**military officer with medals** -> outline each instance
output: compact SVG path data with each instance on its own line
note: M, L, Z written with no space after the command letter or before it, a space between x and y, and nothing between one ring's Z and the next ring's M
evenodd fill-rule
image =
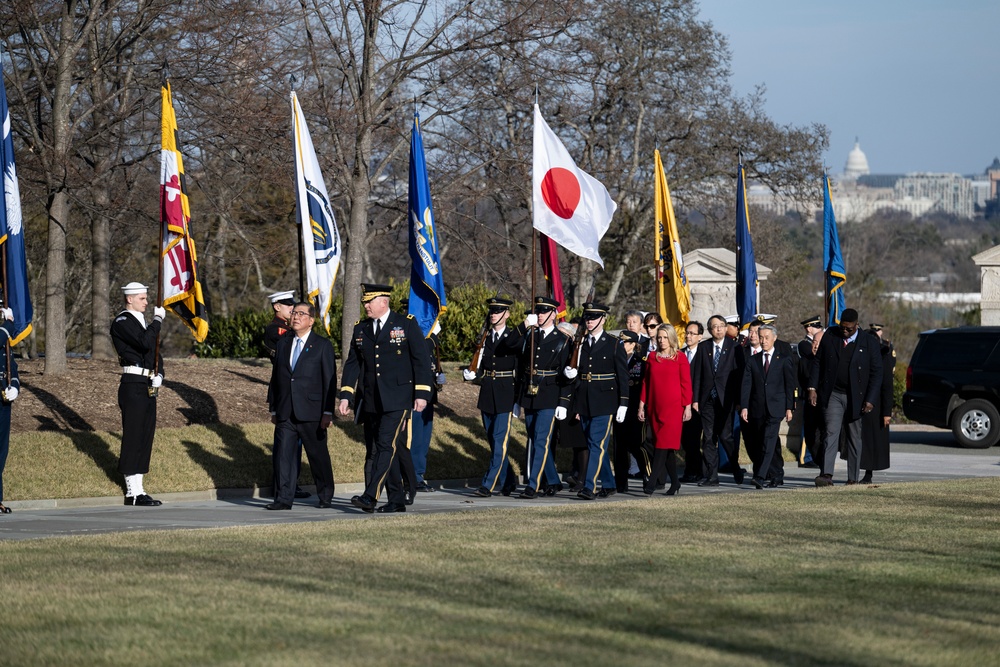
M463 370L463 377L467 382L482 377L477 407L481 412L482 420L491 452L490 466L474 495L488 497L499 491L508 496L517 485L516 475L511 471L508 454L516 391L516 371L521 340L520 332L507 326L512 299L496 295L487 301L490 330L483 343L477 371Z
M124 476L126 485L125 505L142 506L158 506L162 503L147 494L143 485L143 476L148 473L156 420L156 395L163 379L162 357L156 355L156 343L166 311L161 306L154 307L154 319L147 325L144 314L148 306L147 287L137 282L131 282L122 288L127 307L117 315L111 326L111 335L122 370L118 394L118 403L122 413L122 442L118 470Z
M598 496L604 498L615 494L617 489L610 462L609 449L611 443L613 422L621 423L625 421L629 399L627 357L622 341L604 331L603 327L609 308L600 303L589 302L584 304L582 319L585 333L579 348L576 367L566 366L563 373L569 380L577 380L574 388L575 410L580 417L590 453L588 466L583 488L577 494L580 499L591 500ZM599 480L602 488L598 493L596 487Z
M10 348L7 343L12 337L7 325L7 321L14 321L13 311L9 308L0 308L2 315L0 330L4 337L0 339L0 514L11 514L11 509L3 505L4 494L3 487L3 473L8 454L11 418L11 404L18 397L20 387L17 366ZM9 362L10 377L7 376L7 366Z
M555 326L558 302L548 296L535 297L534 312L526 316L524 323L518 327L517 333L523 340L519 369L521 376L519 403L524 410L530 449L529 473L526 487L517 497L527 499L535 498L544 474L547 487L558 489L561 485L553 458L551 444L555 421L565 419L571 406L572 391L570 382L562 371L568 365L573 349L573 339Z
M421 329L413 316L404 316L389 309L391 289L388 285L364 284L362 298L367 317L355 323L341 381L339 413L346 416L352 407L364 428L366 451L366 487L364 493L351 499L352 504L366 512L374 512L384 484L388 494L388 503L378 508L378 512L406 512L406 500L402 485L397 447L405 445L407 422L410 410L421 412L430 400L433 378L429 356Z

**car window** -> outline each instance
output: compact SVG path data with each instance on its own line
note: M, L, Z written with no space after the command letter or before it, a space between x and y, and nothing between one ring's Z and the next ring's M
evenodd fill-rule
M921 337L914 363L927 368L943 368L982 369L1000 338L996 333L951 334L947 333L937 333Z

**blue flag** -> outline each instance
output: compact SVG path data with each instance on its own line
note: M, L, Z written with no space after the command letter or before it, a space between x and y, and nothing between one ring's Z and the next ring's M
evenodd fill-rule
M408 312L415 317L425 337L429 337L442 312L446 311L446 300L440 260L438 237L434 220L423 146L419 126L419 116L415 113L411 139L409 178L409 251L412 263Z
M841 315L845 307L845 297L843 287L846 282L846 270L841 251L834 212L830 195L830 184L829 177L824 177L824 244L823 257L827 296L829 300L828 327L840 323Z
M2 64L0 64L0 117L3 121L0 148L0 164L3 174L4 203L0 207L0 243L6 256L6 275L1 277L6 293L6 307L12 308L14 320L5 327L9 333L11 345L15 345L28 336L32 329L33 310L29 290L23 231L23 221L14 156L11 123L5 87L3 81Z
M758 277L756 266L747 207L744 168L741 161L738 167L736 224L736 300L741 330L746 330L758 314L757 294Z

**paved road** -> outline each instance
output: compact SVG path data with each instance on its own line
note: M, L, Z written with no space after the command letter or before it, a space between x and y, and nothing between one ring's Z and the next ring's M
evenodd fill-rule
M383 515L368 515L350 506L349 497L362 491L360 484L338 486L333 508L321 510L310 504L296 505L291 511L269 512L262 508L270 499L253 498L246 493L220 498L208 493L159 495L166 503L160 508L133 508L122 506L120 498L77 499L68 501L9 502L15 513L0 516L0 539L30 539L141 530L211 528L358 519L385 520ZM892 468L876 474L875 483L1000 476L1000 446L987 450L966 450L955 445L948 430L920 430L900 429L893 434ZM472 497L470 489L447 485L437 492L419 494L415 505L407 509L410 514L470 511L500 507L537 507L584 503L565 491L555 497L529 501L499 496L488 499ZM693 485L684 485L680 496L727 493L774 493L812 487L816 471L786 464L786 483L781 489L757 491L747 482L738 488L728 476L722 476L723 484L717 488L703 489ZM633 492L593 503L617 502L643 498L637 481L632 481ZM836 482L844 481L844 467L840 463Z

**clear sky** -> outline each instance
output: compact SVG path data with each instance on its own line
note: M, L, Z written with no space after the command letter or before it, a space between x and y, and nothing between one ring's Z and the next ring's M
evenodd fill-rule
M980 173L1000 154L1000 0L700 0L700 16L728 38L732 57L732 84L736 93L747 94L758 84L766 85L767 111L776 122L802 125L818 121L830 130L830 148L824 159L832 174L840 174L857 136L873 173L937 172Z

